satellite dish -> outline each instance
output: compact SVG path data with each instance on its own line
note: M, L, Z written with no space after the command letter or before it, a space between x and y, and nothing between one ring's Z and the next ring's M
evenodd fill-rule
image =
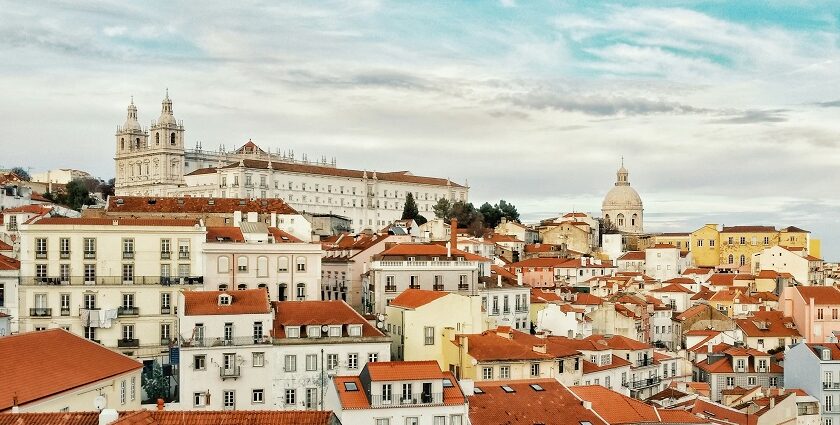
M473 366L477 365L478 363L479 362L475 359L472 359L471 362Z
M380 321L381 322L377 322L376 325L377 328L382 329L384 328L384 323Z
M98 411L99 411L103 410L106 406L106 401L107 403L105 396L101 395L98 395L94 400L94 408Z
M323 325L321 329L322 329L323 332L327 332L329 330L329 326L327 325Z
M377 319L377 320L382 321L384 321L385 317L384 314L378 314Z

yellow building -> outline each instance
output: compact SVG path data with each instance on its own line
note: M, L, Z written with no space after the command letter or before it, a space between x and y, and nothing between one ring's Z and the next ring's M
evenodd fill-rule
M543 244L547 244L560 245L565 244L567 249L582 253L589 253L591 249L590 243L591 241L591 227L584 222L565 221L554 225L540 229L540 238Z
M717 224L708 224L695 231L690 234L690 248L695 266L700 267L714 267L720 264L720 234Z
M639 240L638 250L643 250L658 244L666 244L675 246L682 252L690 251L691 233L662 233L658 234L653 234L642 237Z
M480 333L486 329L486 325L483 321L481 310L481 298L477 296L469 296L441 291L432 291L416 289L408 289L392 300L386 308L385 326L392 339L392 359L405 361L422 360L436 360L445 371L445 364L442 346L450 342L443 337L446 328L457 332Z

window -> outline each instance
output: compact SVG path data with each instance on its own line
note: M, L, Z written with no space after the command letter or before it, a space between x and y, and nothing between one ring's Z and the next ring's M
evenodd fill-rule
M424 327L424 345L434 345L435 341L435 329L434 327L426 326L428 327Z
M375 419L375 425L390 425L390 419L388 418L379 418Z
M122 240L122 259L134 259L134 238L126 238Z
M401 400L407 401L411 401L412 399L413 392L411 383L404 383L402 386L402 395Z
M450 425L462 425L463 423L463 416L460 414L452 414L454 415L450 415Z
M171 334L171 324L167 323L163 323L161 324L160 325L160 331L161 345L168 345L170 340Z
M120 404L125 404L126 402L126 381L122 380L120 384Z
M194 355L193 358L193 368L196 370L206 370L206 355Z
M374 363L378 361L378 353L369 353L368 358L368 362L370 363Z
M405 420L405 425L417 425L419 424L418 419L418 417L406 417Z
M499 369L499 378L502 379L510 379L510 366L500 366Z
M493 368L491 367L483 367L482 370L482 379L487 380L492 380L493 378Z
M538 377L540 373L540 364L538 363L532 363L530 367L531 376L534 377Z
M753 386L757 385L756 384L756 377L752 376L748 377L748 385Z
M193 403L194 407L204 407L205 405L206 398L205 393L201 392L196 392L194 393L193 394Z
M294 405L296 402L296 389L286 389L285 392L285 404L288 405Z
M298 283L296 286L296 296L297 300L301 301L306 300L306 284L304 283Z
M252 353L252 366L255 367L264 367L265 363L265 353L263 352L256 352Z
M286 334L288 338L299 338L300 336L300 327L296 326L287 326L285 330L286 330Z
M358 354L356 353L351 353L349 354L348 355L348 369L357 369L358 367Z
M232 410L235 406L235 392L231 390L224 390L223 393L223 409L228 410Z
M392 384L382 384L381 388L382 390L382 394L381 396L383 401L391 401L392 399Z
M130 398L132 401L135 400L136 396L136 377L132 377L131 379L130 386Z
M96 328L87 326L85 326L84 329L84 337L89 340L96 340Z
M327 354L327 366L328 370L334 370L338 365L338 354Z
M726 385L729 387L734 386L734 377L726 377Z
M94 259L96 256L96 240L93 238L83 238L84 254L84 259Z
M315 371L318 369L317 366L317 355L313 354L307 354L305 360L306 358L306 370L309 371Z
M35 238L35 255L36 259L47 259L47 238Z
M65 259L70 257L70 239L68 238L60 238L60 244L59 242L60 252L60 258Z
M776 387L777 385L777 377L770 377L769 380L769 385L772 387Z
M62 316L69 316L70 312L70 294L65 293L60 295L60 307ZM0 306L2 306L2 285L0 285Z
M360 325L348 325L348 332L349 336L354 337L358 337L362 336L362 326Z
M171 294L169 293L161 293L161 314L169 314L171 311Z
M299 272L305 272L306 270L306 258L304 257L297 257L296 260L296 270Z
M252 403L259 404L264 403L264 390L262 389L255 389L253 390L252 391Z
M132 283L134 280L134 265L132 264L122 264L122 281L125 283Z
M95 309L96 307L96 294L90 293L86 293L83 297L83 304L85 309Z
M289 372L295 372L296 370L296 362L297 356L295 355L285 355L284 360L284 371Z

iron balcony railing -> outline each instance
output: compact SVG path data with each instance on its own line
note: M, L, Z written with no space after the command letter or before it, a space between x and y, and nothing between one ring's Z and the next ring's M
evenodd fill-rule
M443 404L443 393L423 393L419 394L413 394L409 397L405 397L401 394L395 394L389 397L384 397L381 395L371 395L371 407L376 408L380 408L401 406L422 405L438 405Z
M139 314L139 308L135 306L120 306L122 307L118 307L118 316L138 316Z
M167 306L162 306L160 311L162 315L163 314L171 314L171 307Z
M45 277L25 276L21 278L21 285L122 285L126 284L139 285L201 285L204 281L203 276L170 277L168 276L134 276L129 278L121 276L79 276Z
M190 258L190 252L188 251L179 251L178 256L180 260L185 260Z
M223 379L232 378L236 378L240 377L240 366L234 366L226 368L224 366L220 366L220 377Z
M59 255L60 255L60 259L69 259L71 255L70 251L61 251Z
M635 363L636 367L650 366L654 364L654 362L653 358L649 358L647 359L637 360Z
M823 389L838 390L840 390L840 382L823 382Z
M160 254L160 258L163 260L167 260L171 258L171 251L161 251Z
M397 288L395 284L393 285L388 285L386 284L385 288L385 292L396 292Z
M35 308L30 308L30 316L35 317L51 317L52 315L52 309L50 308L37 307Z
M117 341L117 344L118 348L138 348L139 346L139 339L133 338L135 339L121 339Z
M134 254L136 254L132 251L123 251L122 254L122 258L125 259L134 259Z
M658 377L653 377L651 378L644 379L633 381L626 381L622 383L623 386L632 389L639 389L648 387L656 385L660 383L661 379Z
M60 310L60 315L63 316L70 316L70 309L68 306L67 308L63 307Z
M221 337L209 338L198 338L182 340L181 345L183 347L208 347L231 346L262 345L268 345L272 344L273 340L270 336L257 337L251 336L240 336L228 338Z

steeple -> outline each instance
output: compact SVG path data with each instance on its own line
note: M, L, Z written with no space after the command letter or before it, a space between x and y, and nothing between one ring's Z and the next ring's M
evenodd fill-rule
M131 101L127 109L127 115L126 120L123 127L125 131L136 130L140 130L141 128L139 122L137 118L137 109L133 102L133 95Z
M621 166L617 172L617 178L615 186L629 186L630 184L628 178L629 174L628 170L624 166L624 159L622 155L621 160Z
M176 124L173 112L172 103L168 93L168 89L167 87L165 97L162 102L162 108L160 117L158 121L158 125L169 124Z

